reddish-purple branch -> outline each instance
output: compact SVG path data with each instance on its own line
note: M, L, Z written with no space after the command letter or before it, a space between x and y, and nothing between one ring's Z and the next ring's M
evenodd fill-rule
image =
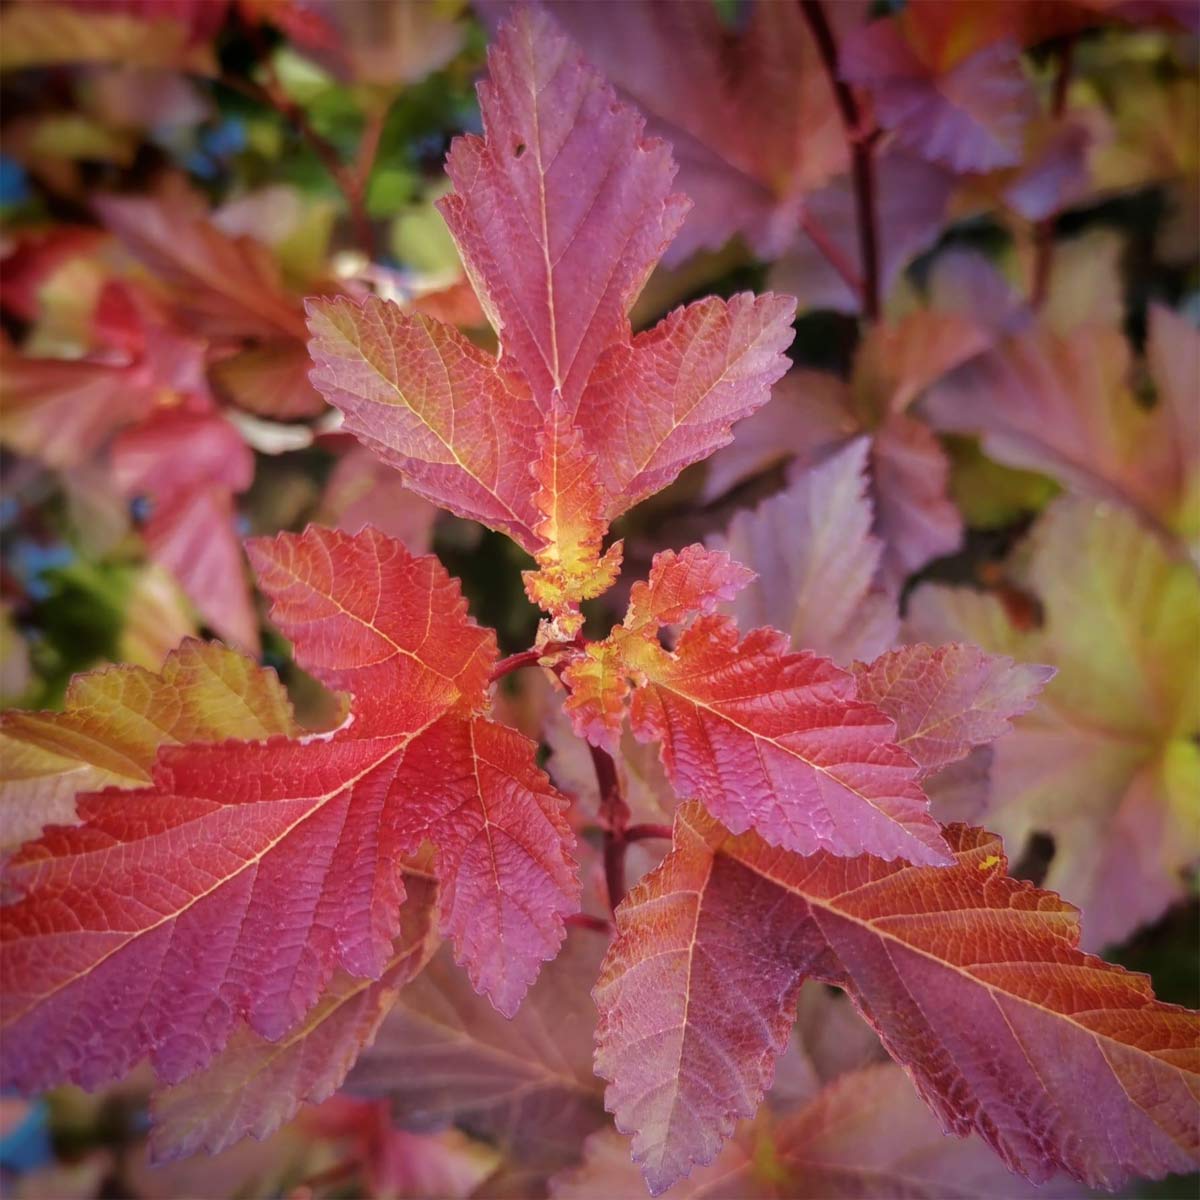
M603 918L580 912L564 917L564 924L569 927L575 927L587 929L607 935L612 933L611 923Z
M820 0L800 0L800 6L825 68L842 121L850 149L861 262L861 278L857 288L865 317L873 322L878 320L881 310L879 257L878 253L874 149L880 131L865 128L861 109L852 88L839 75L837 46ZM843 256L831 257L827 242L823 244L806 229L813 241L847 282L859 276L854 271L847 277Z
M625 895L625 855L628 842L626 833L630 811L622 795L615 762L608 752L589 743L589 748L596 773L600 797L600 820L605 830L604 853L605 880L611 909L615 910Z
M489 682L493 683L507 675L523 667L536 664L540 660L554 655L576 644L571 642L549 642L544 646L531 648L505 657L496 664L489 676Z
M512 654L500 660L490 673L489 682L495 682L501 678L523 667L534 664L542 657L545 652L542 648L533 648Z
M636 824L626 828L624 832L625 841L630 843L645 840L660 839L669 841L672 837L672 829L669 825L653 824Z

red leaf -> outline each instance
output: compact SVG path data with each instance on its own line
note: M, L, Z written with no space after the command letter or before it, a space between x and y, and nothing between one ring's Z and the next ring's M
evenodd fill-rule
M275 615L306 667L329 685L353 689L357 700L348 722L331 734L209 747L192 745L160 753L150 790L100 793L80 802L80 828L52 831L16 859L11 874L24 899L3 909L6 1072L22 1087L35 1088L66 1077L91 1085L123 1073L148 1052L165 1080L178 1081L220 1052L240 1016L261 1036L277 1040L311 1010L338 966L355 976L377 979L387 965L403 892L394 861L428 838L438 849L436 871L446 899L441 912L478 987L488 987L497 1006L511 1014L543 957L553 957L578 891L560 799L534 765L534 744L479 717L495 652L493 636L468 621L461 593L434 558L417 558L370 529L357 537L316 529L252 544L264 588L275 598ZM527 891L541 896L540 927L530 927L522 905Z
M878 709L857 699L852 675L812 653L788 653L788 636L768 627L753 630L739 643L737 627L726 617L702 616L683 632L673 650L667 651L657 637L659 626L711 609L745 582L747 575L722 553L691 547L657 556L648 583L635 585L625 622L606 638L565 655L561 678L571 692L564 706L578 734L613 752L620 737L626 700L632 695L630 724L639 741L660 741L663 765L678 796L699 799L733 830L756 829L768 842L808 854L823 847L839 854L875 853L929 863L945 861L944 848L909 756L893 744L894 724Z
M566 635L578 626L578 602L604 590L616 575L616 558L599 555L607 522L730 439L730 423L758 409L785 368L793 304L783 297L709 299L671 313L658 327L633 339L627 314L646 278L678 227L687 202L669 192L675 169L666 145L642 138L643 121L583 62L544 11L522 8L490 49L490 77L479 89L486 136L458 138L447 163L456 190L439 202L482 305L500 337L501 356L493 362L447 326L378 302L315 302L310 310L316 385L347 416L347 428L403 473L410 487L435 502L501 530L536 556L543 571L530 584L532 598L550 612Z
M629 348L617 345L596 368L578 418L590 445L596 448L602 480L610 497L606 515L612 518L669 484L685 466L702 460L732 439L730 425L759 408L788 367L785 352L791 341L795 302L788 296L738 294L727 302L712 296L669 314L656 328L635 338Z
M1155 1001L1147 980L1079 952L1077 912L1054 896L1008 878L998 838L960 826L947 829L956 864L937 869L820 854L805 859L770 848L752 833L734 839L695 804L677 812L674 849L659 869L632 891L618 912L618 932L594 992L599 1010L597 1070L611 1081L606 1100L621 1129L634 1133L634 1152L653 1191L659 1192L714 1155L737 1117L753 1115L787 1034L800 981L809 976L845 989L950 1132L978 1132L1012 1169L1037 1182L1061 1168L1091 1186L1117 1187L1130 1173L1153 1177L1191 1169L1200 1156L1194 1113L1200 1081L1200 1027L1194 1013Z
M622 640L626 662L646 680L634 693L631 714L633 730L641 740L661 740L664 766L678 795L698 798L732 830L756 829L768 842L806 854L825 848L836 854L874 853L926 863L945 862L944 845L916 780L912 759L893 745L894 726L877 708L857 701L852 677L826 660L807 653L787 653L785 636L767 628L752 631L739 643L735 626L725 618L707 616L685 631L672 654L646 638Z
M684 217L687 201L669 193L675 170L667 145L642 139L643 120L633 109L618 103L599 74L583 65L576 51L542 10L520 10L489 50L489 79L478 87L485 137L463 136L453 143L446 168L456 190L439 203L489 318L501 338L505 361L519 369L544 412L556 390L573 415L597 360L610 344L629 341L627 311Z
M155 501L143 531L149 556L173 573L202 616L219 635L257 654L259 646L258 620L247 583L232 494L246 489L253 480L254 456L237 430L225 419L213 413L195 413L174 409L161 411L119 435L112 449L113 472L118 485L127 496L149 495Z
M564 815L565 803L535 763L535 744L512 729L480 718L469 723L450 717L413 743L392 786L406 798L397 818L399 835L411 853L427 838L438 847L436 870L441 886L442 932L450 935L477 991L487 994L500 1012L512 1017L543 962L555 958L564 936L562 917L577 910L579 889L576 866L568 850L574 837Z
M755 3L736 32L708 5L655 4L649 0L626 0L616 22L607 3L592 1L555 6L555 15L620 92L646 114L651 132L670 141L680 164L679 184L695 205L666 258L675 264L702 247L717 249L739 232L761 257L773 258L795 238L803 196L848 167L846 141L827 78L797 4ZM866 4L842 0L828 7L835 27L852 27L862 20ZM487 4L484 13L505 6Z
M6 342L0 342L0 438L5 444L52 467L62 469L80 466L107 442L115 430L143 416L153 401L143 388L137 386L133 367L93 361L31 358L13 351Z
M402 474L406 485L419 495L458 514L500 530L532 552L541 542L533 530L538 520L528 466L537 459L536 436L543 420L525 388L509 388L492 360L452 327L371 297L359 303L343 299L308 301L314 386L345 416L344 428Z
M470 716L485 707L488 675L496 653L494 635L470 622L457 580L451 580L434 556L413 557L403 546L369 527L355 536L311 526L304 534L252 540L247 546L262 589L272 598L271 618L292 641L298 663L330 687L354 693L354 724L370 723L394 731L424 728L452 709ZM395 704L395 696L403 697L402 709Z
M725 552L692 545L678 552L667 550L655 555L647 581L638 581L632 586L625 627L634 631L648 625L657 627L678 623L697 614L711 614L720 603L730 601L755 578L754 572L734 561Z
M221 1054L208 1066L181 1083L157 1093L152 1100L151 1154L158 1163L201 1152L218 1153L248 1135L263 1140L293 1117L304 1102L321 1103L339 1087L364 1046L372 1040L402 987L420 972L437 946L433 931L436 891L431 877L407 866L403 868L406 898L400 914L402 929L380 980L356 979L340 971L322 998L303 1021L278 1042L267 1041L244 1026L238 1028Z
M619 541L600 553L607 523L603 518L604 496L597 479L595 457L586 449L583 437L556 400L547 413L533 472L538 487L534 502L542 515L535 530L544 544L535 555L539 570L523 572L526 593L532 602L555 615L554 637L571 639L582 629L583 619L578 607L581 601L602 595L616 579L622 560L623 545Z
M94 201L101 219L140 261L172 289L180 312L191 319L198 331L207 336L279 338L303 338L303 316L298 302L285 291L278 266L266 248L248 237L230 238L209 220L201 204L188 195L163 197L109 195Z
M541 1177L577 1159L582 1138L605 1122L601 1084L592 1071L593 1033L597 1014L588 994L604 952L604 941L588 930L571 932L558 957L544 969L516 1017L507 1021L471 992L445 955L439 955L400 995L377 1038L351 1074L346 1089L356 1094L389 1098L398 1121L413 1127L428 1128L453 1124L502 1148L522 1171ZM541 1194L529 1180L515 1195Z
M987 655L971 644L953 643L944 646L912 645L888 652L869 664L854 664L860 698L877 706L897 723L897 743L912 755L927 775L966 757L971 748L992 742L1011 730L1010 719L1030 710L1041 687L1054 675L1054 668L1016 664L1004 657Z

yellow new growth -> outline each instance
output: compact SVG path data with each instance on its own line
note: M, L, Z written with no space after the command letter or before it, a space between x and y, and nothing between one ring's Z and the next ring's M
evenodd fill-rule
M601 548L607 524L603 517L604 495L598 482L594 456L584 449L582 437L560 405L557 391L540 440L540 456L532 471L539 485L535 504L543 515L535 530L545 543L535 556L539 570L524 572L525 589L531 601L551 615L553 637L572 638L582 628L583 618L578 608L581 601L599 596L613 585L622 563L622 542L615 543L602 555Z

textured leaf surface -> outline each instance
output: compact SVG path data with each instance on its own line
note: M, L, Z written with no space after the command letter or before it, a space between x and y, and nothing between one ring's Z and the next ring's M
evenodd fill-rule
M965 757L972 748L994 741L1011 730L1011 720L1032 708L1037 694L1054 673L1052 668L1013 663L1009 658L987 655L974 646L960 642L937 647L922 644L905 646L882 655L870 664L856 663L854 667L860 697L893 718L897 726L897 743L911 754L925 773L930 774Z
M599 74L583 65L577 52L544 12L521 11L503 30L489 53L489 78L478 88L485 137L459 137L452 146L446 168L456 190L439 203L488 317L500 336L504 352L526 380L543 411L557 390L569 414L574 414L597 359L612 342L628 342L627 310L682 220L687 201L669 191L676 171L666 144L642 139L643 121L630 107L619 104Z
M573 932L555 961L546 966L517 1015L509 1022L472 992L443 953L402 992L375 1041L352 1072L347 1087L355 1093L390 1097L398 1122L425 1128L451 1122L498 1145L533 1169L547 1174L576 1158L583 1137L604 1122L600 1085L592 1071L592 1035L596 1014L588 996L603 950L602 940L586 930Z
M398 469L409 487L432 502L504 532L531 551L540 544L534 529L539 518L528 468L537 456L536 437L542 419L526 389L507 387L493 360L466 340L457 330L374 297L358 302L347 299L309 301L310 350L314 362L313 383L345 416L345 427L387 463Z
M844 855L869 851L931 863L944 859L944 848L918 783L913 759L893 744L894 725L880 710L857 699L852 675L813 653L790 653L786 634L764 626L740 640L734 622L710 611L745 583L748 575L722 552L695 546L657 556L647 582L635 584L625 621L606 638L568 656L562 678L570 692L565 707L578 734L612 751L620 739L626 702L630 701L631 728L641 741L661 743L662 760L674 790L680 797L699 798L733 830L757 829L768 841L806 854L823 847ZM684 630L671 651L660 644L658 628L707 611Z
M711 1166L698 1169L671 1190L672 1197L742 1200L785 1200L790 1197L818 1197L825 1200L953 1200L963 1197L1003 1197L1008 1200L1079 1196L1083 1191L1057 1182L1038 1188L1015 1178L979 1138L948 1138L901 1070L892 1064L880 1064L844 1074L801 1108L773 1121L762 1115L753 1123L742 1124ZM646 1187L630 1157L628 1140L609 1129L589 1137L582 1166L556 1176L550 1193L558 1200L605 1200L642 1195Z
M403 547L370 530L356 537L314 529L252 545L262 585L275 601L274 617L294 642L300 663L324 682L357 695L349 720L331 735L163 751L146 791L98 793L81 802L79 828L53 831L23 851L10 872L24 898L4 909L6 1071L23 1088L69 1077L90 1086L122 1073L149 1052L164 1080L175 1083L219 1053L240 1016L261 1036L275 1041L309 1013L336 969L374 980L386 969L404 892L394 861L428 839L436 845L442 916L475 983L511 1014L544 957L552 957L563 936L561 914L572 909L578 891L560 799L534 764L534 744L480 716L495 640L467 619L461 593L434 558L413 558ZM540 896L536 924L523 907L526 892Z
M756 297L743 293L726 302L713 296L672 312L654 329L635 338L630 348L618 347L598 365L578 418L590 445L596 448L601 478L611 499L606 515L611 518L670 483L684 467L704 459L731 440L730 425L759 408L788 367L785 351L791 341L795 304L789 297L770 295Z
M944 849L908 755L892 745L893 725L879 710L856 699L852 677L827 660L808 653L788 653L786 637L770 629L754 630L739 642L736 629L725 617L702 618L683 633L673 653L663 650L656 640L628 638L624 641L626 662L646 680L634 695L631 711L633 729L640 738L662 741L664 765L678 795L698 798L733 830L757 829L768 841L805 854L824 847L838 854L876 853L930 863L943 861Z
M993 805L987 818L1006 838L1014 855L1038 832L1051 836L1056 848L1045 882L1082 907L1085 945L1096 948L1124 939L1136 927L1155 918L1187 888L1184 876L1200 859L1198 797L1200 793L1200 755L1194 738L1200 726L1196 673L1179 667L1200 659L1200 586L1190 565L1169 559L1158 540L1127 511L1078 499L1056 501L1035 527L1027 566L1014 576L1042 605L1042 628L1027 633L1016 626L997 597L962 590L924 586L915 593L909 615L910 636L928 640L961 639L1019 659L1044 662L1058 669L1039 701L993 749Z
M1194 1013L1155 1001L1145 977L1126 973L1078 951L1078 913L1055 896L1008 878L998 838L963 826L947 828L956 864L937 870L870 858L800 857L770 848L753 833L733 838L694 803L677 812L674 851L627 898L618 914L618 932L594 992L599 1011L597 1071L610 1081L606 1102L621 1128L634 1134L634 1152L653 1190L660 1191L715 1155L737 1118L754 1114L790 1025L800 981L809 976L846 989L949 1132L978 1132L1010 1167L1036 1182L1061 1169L1092 1186L1114 1187L1131 1174L1150 1176L1191 1169L1200 1154L1194 1117L1200 1086L1200 1026Z
M667 550L655 555L648 578L633 585L624 625L626 629L639 630L647 626L659 627L678 623L697 615L709 615L723 602L729 602L754 579L754 572L732 559L727 552L691 545L678 552Z
M583 618L579 611L579 602L602 595L615 581L623 557L620 541L602 553L601 546L608 523L603 519L604 495L598 483L595 458L586 448L583 437L572 424L561 404L556 401L547 413L534 472L537 489L535 502L542 515L535 529L544 546L535 554L539 569L523 573L527 595L539 607L556 615L559 636L572 637L582 628Z
M377 301L314 303L310 311L316 385L346 416L348 429L402 472L412 488L432 501L505 532L537 558L540 572L528 578L529 595L558 621L558 633L570 636L579 625L578 603L605 590L615 579L619 551L599 552L608 522L731 439L730 424L759 408L786 367L794 304L779 296L709 298L671 313L656 327L633 338L627 312L683 219L687 201L670 191L676 169L666 144L643 137L643 122L582 59L545 10L522 7L501 30L489 53L489 78L478 88L485 134L456 139L446 165L455 189L439 203L481 304L501 341L499 359L491 360L446 326Z
M788 487L753 510L736 514L724 536L711 537L710 544L723 549L756 572L757 578L726 607L742 629L768 625L787 633L794 648L811 650L847 666L856 658L873 659L896 642L900 625L896 602L876 581L883 553L883 543L872 534L873 510L867 476L869 442L861 438L836 451L820 464L794 474Z
M112 666L74 677L61 712L9 712L0 717L0 845L9 849L36 836L45 825L73 823L76 795L108 787L139 788L151 782L153 762L160 746L221 741L230 738L257 739L297 733L289 701L275 674L231 649L190 639L168 656L158 674L133 666Z
M423 969L436 947L436 886L430 875L407 865L402 869L406 897L400 914L401 930L380 980L356 979L340 971L316 1006L278 1042L267 1041L244 1026L237 1028L224 1050L208 1066L181 1083L157 1093L152 1102L152 1153L157 1162L187 1156L198 1152L217 1153L248 1135L263 1140L296 1114L304 1102L321 1103L339 1087L364 1046L370 1043L401 989Z
M791 458L790 477L817 464L858 435L870 434L869 478L875 530L885 545L879 569L881 581L894 591L930 560L956 550L962 538L962 519L948 495L949 461L934 434L906 410L931 384L987 347L990 335L976 321L931 310L916 310L901 321L874 326L860 344L848 383L822 371L794 370L779 389L774 402L738 426L736 442L716 455L710 468L706 496L717 496L736 482Z

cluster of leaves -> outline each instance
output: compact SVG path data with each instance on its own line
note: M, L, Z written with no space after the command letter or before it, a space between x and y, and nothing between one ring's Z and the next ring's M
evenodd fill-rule
M3 1086L27 1097L49 1092L54 1127L120 1125L150 1099L149 1168L124 1164L94 1132L48 1176L17 1185L75 1195L273 1194L299 1184L306 1196L1077 1195L1188 1171L1200 1160L1200 1019L1096 955L1184 905L1200 859L1200 335L1182 310L1196 279L1195 11L1171 0L476 6L490 35L478 133L467 93L482 43L457 5L366 0L19 0L0 11L0 61L22 114L4 135L28 191L14 202L1 289L5 334L0 435L13 469L4 692L21 703L0 724ZM42 617L68 581L114 614L99 654L114 665L75 675L56 709L36 712L78 661ZM1121 205L1158 204L1148 289L1127 302Z

